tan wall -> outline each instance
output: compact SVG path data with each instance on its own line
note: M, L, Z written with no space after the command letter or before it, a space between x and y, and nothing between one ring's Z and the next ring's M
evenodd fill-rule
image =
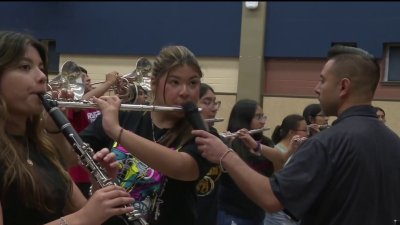
M92 79L92 82L97 82L105 80L105 74L116 69L122 75L131 72L135 69L137 60L141 56L106 56L84 55L60 55L60 68L66 61L71 60L87 69L89 74ZM204 75L202 81L209 84L214 88L216 92L223 93L236 93L238 72L238 60L229 58L199 58L199 62L202 68ZM154 62L154 57L147 56L143 56Z
M282 85L282 80L279 82L273 82L273 80L279 81L279 78L290 78L290 74L294 74L289 70L290 63L277 60L275 65L272 60L269 61L266 69L267 75L266 83L269 90L264 91L268 96L263 96L263 103L264 113L268 116L267 127L272 129L264 132L267 136L271 135L276 125L280 124L283 118L287 115L293 113L302 114L302 111L307 104L314 103L318 103L317 99L310 97L291 97L294 96L309 95L313 93L312 91L303 92L304 88L297 94L285 97L271 95L276 94L282 94L282 88L276 87ZM230 58L198 58L204 73L202 81L211 85L217 93L217 98L222 101L221 108L216 117L225 118L223 122L216 123L215 127L221 132L226 130L230 112L232 107L236 101L236 94L238 75L238 60ZM106 73L115 70L122 74L129 73L135 69L136 62L139 56L98 56L88 55L84 56L80 55L60 55L60 68L66 60L71 60L84 67L88 70L93 82L104 81ZM391 128L398 134L400 134L400 113L400 101L374 101L373 104L381 107L386 111L387 117L387 125ZM295 67L296 75L296 79L303 74L308 74L312 73L318 76L321 65L320 62L312 60L302 66L297 62L291 65ZM312 88L316 81L314 79L312 85L307 77L306 82ZM155 57L143 56L153 61ZM272 89L271 82L275 85ZM288 91L286 88L285 92L287 95ZM336 118L331 118L331 122Z
M269 130L264 132L264 134L270 137L275 127L281 123L283 118L287 115L294 113L302 115L303 110L306 105L313 103L319 103L317 99L307 98L301 98L279 97L264 97L263 104L264 113L268 116L267 123L267 127L272 128ZM379 106L385 110L386 114L387 126L391 128L395 132L400 136L400 114L396 112L400 111L400 101L395 102L379 101L373 101L373 105ZM337 117L329 117L329 123L331 124Z

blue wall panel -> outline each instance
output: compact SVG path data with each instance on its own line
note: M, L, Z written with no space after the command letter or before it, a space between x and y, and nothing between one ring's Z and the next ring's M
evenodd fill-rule
M383 56L384 43L389 42L400 42L400 2L348 2L344 1L338 2L288 2L270 1L267 7L267 21L266 25L267 32L265 50L266 57L325 57L326 53L332 42L356 42L358 47L364 48L374 55L379 58Z
M41 39L55 39L57 43L57 50L62 53L87 54L107 54L154 55L158 53L161 47L170 44L184 45L188 47L198 56L215 56L219 57L230 56L238 57L240 46L240 31L242 2L236 2L131 2L23 2L7 3L1 2L0 7L0 30L9 29L29 32Z
M198 56L223 57L239 57L242 2L99 2L49 2L0 2L0 29L26 31L41 39L54 39L57 43L57 51L61 53L83 54L156 55L162 46L170 44L179 44L187 46ZM265 57L312 58L324 57L332 42L355 42L360 47L364 48L379 58L383 57L384 43L400 43L400 2L332 2L309 2L269 1L267 7L265 50Z

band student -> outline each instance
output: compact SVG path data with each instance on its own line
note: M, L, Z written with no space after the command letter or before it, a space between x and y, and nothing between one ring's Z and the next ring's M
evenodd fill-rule
M400 137L377 118L376 112L371 103L380 78L380 72L379 65L371 54L359 48L343 46L333 46L328 53L328 59L322 70L319 81L315 88L319 101L326 116L338 116L331 128L313 136L300 145L287 165L270 178L265 177L253 170L247 165L219 139L201 130L192 131L203 157L215 163L220 163L244 192L255 202L265 210L271 212L282 210L301 220L301 224L306 225L322 224L327 225L339 224L392 225L400 218Z
M196 219L195 208L196 195L195 188L197 183L208 171L211 165L208 161L201 156L190 132L192 128L185 118L182 111L154 111L150 112L132 111L119 111L120 99L116 96L103 96L99 98L93 98L93 102L97 104L101 111L101 115L80 134L83 140L88 143L96 150L106 147L113 147L113 152L117 153L117 160L121 161L122 172L118 175L121 183L131 194L135 199L135 208L140 209L142 214L150 224L165 225L193 225ZM172 107L181 105L187 102L197 102L199 98L200 80L202 76L202 72L197 60L191 51L183 46L169 46L162 49L154 63L151 81L151 91L154 105Z
M217 219L217 205L218 197L217 199L220 183L220 179L222 172L218 165L213 165L210 169L206 175L199 181L196 187L197 195L198 200L196 206L196 210L198 215L198 219L196 221L196 225L216 225ZM201 113L203 118L211 120L215 118L219 109L221 105L221 101L216 101L216 95L214 89L209 85L205 83L201 83L200 90L200 98L197 105L202 109ZM211 130L215 133L219 133L214 126L214 122L209 122L208 124L209 130Z
M264 128L267 118L264 114L263 110L256 100L248 99L241 99L235 103L230 113L227 131L231 133L238 133L238 137L231 139L228 144L232 149L237 154L253 169L266 176L270 176L274 172L273 162L259 153L262 144L271 147L271 152L274 145L271 139L265 136L260 132L249 135L249 130L254 130ZM218 204L217 225L245 224L262 225L265 214L264 210L249 199L239 188L228 174L224 172L221 176L220 187L218 194ZM253 142L257 147L251 146Z
M56 131L55 125L44 111L43 106L38 95L46 92L47 84L47 53L44 46L32 37L22 33L1 31L0 36L0 144L1 151L0 156L0 224L27 225L47 224L52 225L95 224L100 225L111 216L123 214L133 211L133 207L123 206L134 201L123 188L116 186L109 186L99 189L88 201L82 194L72 180L64 166L61 150L55 145L51 136L63 136L59 134L49 134ZM98 160L115 177L117 172L116 168L115 155L104 149L94 155L94 160Z

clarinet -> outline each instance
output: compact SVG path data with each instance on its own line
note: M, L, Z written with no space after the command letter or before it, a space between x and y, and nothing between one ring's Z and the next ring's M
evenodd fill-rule
M81 139L77 132L72 126L62 111L58 107L57 101L53 100L50 95L46 94L39 94L39 98L40 98L45 109L50 115L53 119L56 124L60 129L66 138L72 146L79 157L83 165L88 169L90 173L96 180L101 187L112 185L119 185L106 175L105 170L101 165L93 160L93 156L94 152L92 148L86 143ZM127 219L129 224L138 225L149 225L146 221L137 210L133 210L132 212L126 213L124 220ZM134 206L132 205L128 205L124 207L130 206Z

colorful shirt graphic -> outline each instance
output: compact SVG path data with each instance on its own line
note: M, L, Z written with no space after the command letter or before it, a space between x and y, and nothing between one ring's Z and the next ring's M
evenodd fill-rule
M116 146L116 143L114 143L112 150L116 155L116 160L119 161L120 171L118 177L119 185L125 188L131 195L135 200L134 207L147 219L152 215L150 215L154 208L165 178L161 173L153 169L142 162L127 151L120 145Z

